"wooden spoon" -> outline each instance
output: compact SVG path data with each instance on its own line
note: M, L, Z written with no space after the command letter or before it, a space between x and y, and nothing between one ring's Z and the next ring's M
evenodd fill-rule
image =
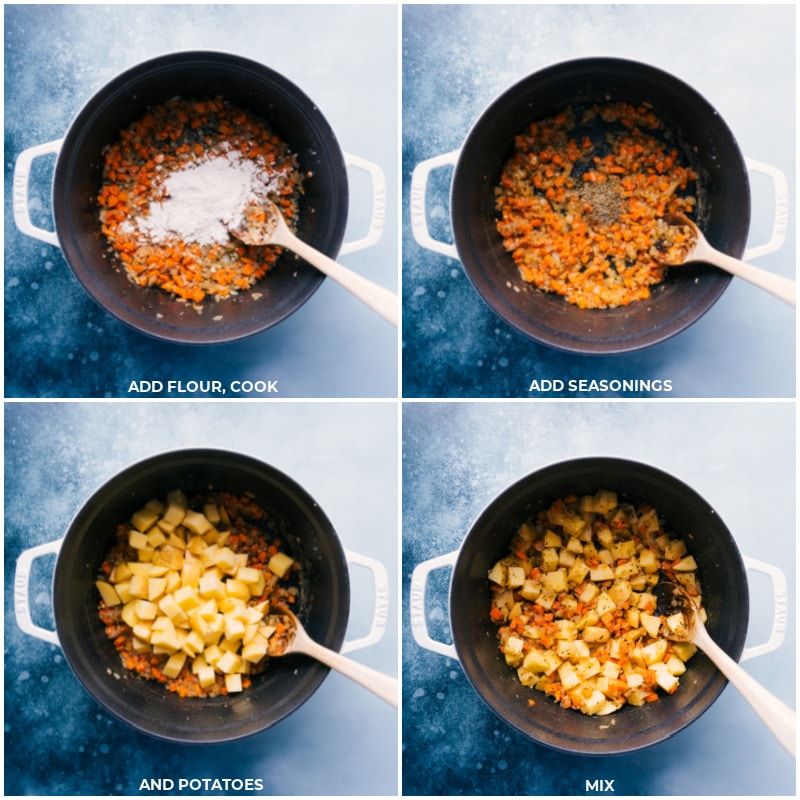
M664 627L667 631L666 638L678 641L689 641L704 652L750 705L784 748L794 757L796 745L796 712L787 706L755 680L714 642L704 625L695 602L682 586L666 579L657 583L658 612L666 616Z
M392 325L398 327L398 299L396 295L349 270L299 239L290 229L277 206L268 199L259 199L258 205L251 205L245 214L241 224L231 234L246 244L259 246L268 245L283 246L294 252L310 264L337 282L353 294Z
M796 306L796 290L795 281L774 274L741 261L717 250L709 244L694 222L683 215L667 215L662 219L670 225L689 228L694 246L682 252L680 257L675 255L676 248L666 252L658 251L654 255L659 262L668 266L677 266L690 262L700 261L716 266L769 292L793 306Z
M293 653L302 653L318 660L333 669L338 671L366 688L394 707L398 706L398 683L396 679L365 666L319 644L309 636L293 612L283 606L272 606L276 613L268 616L269 625L279 620L286 628L281 634L272 634L267 652L268 657L280 657Z

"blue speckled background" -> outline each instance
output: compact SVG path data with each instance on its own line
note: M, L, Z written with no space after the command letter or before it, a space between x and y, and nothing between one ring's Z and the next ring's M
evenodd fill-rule
M563 402L519 402L405 403L403 410L403 707L403 790L406 795L585 795L586 780L612 779L616 795L795 795L795 763L730 685L704 715L673 738L637 754L603 758L571 756L539 746L506 726L478 697L457 661L419 647L410 632L408 600L412 570L421 562L456 551L480 512L511 483L547 464L579 456L612 455L650 463L689 484L722 516L743 554L782 567L787 577L789 616L784 644L777 651L744 662L743 667L791 707L795 707L795 597L795 403L769 403L579 403ZM431 637L450 643L448 593L451 569L445 567L430 574L424 610ZM766 641L772 620L770 584L760 573L749 573L751 608L747 645Z
M301 88L320 107L343 150L379 165L386 175L387 203L384 232L378 244L341 258L343 265L396 292L398 283L397 187L398 71L398 10L395 6L193 5L114 4L110 5L21 5L4 7L5 35L5 393L7 397L125 397L131 380L278 379L281 397L397 397L398 385L397 331L329 279L303 307L275 328L230 345L190 347L158 342L131 330L99 308L80 287L58 249L21 234L14 225L10 190L14 163L21 150L63 137L77 112L94 93L125 68L165 52L194 49L230 51L265 63ZM369 184L362 170L350 170L350 214L345 242L365 235L373 200ZM29 200L36 225L52 229L49 203L53 158L34 162Z
M775 298L735 278L717 305L691 328L663 344L625 356L593 357L573 356L535 344L495 316L473 288L459 262L422 248L411 236L408 205L411 174L418 162L459 149L474 122L500 93L539 68L571 58L610 55L648 62L681 78L705 96L731 128L744 155L779 167L790 181L789 236L781 249L753 263L786 276L795 276L794 186L795 176L795 9L794 5L674 5L477 4L473 5L410 5L403 7L403 394L407 397L526 397L533 378L668 379L673 383L672 397L793 397L795 393L795 311ZM435 239L452 242L449 221L450 167L433 171L428 193L428 224ZM753 209L749 245L762 244L770 235L774 205L768 181L757 174L752 179ZM625 396L658 396L657 392L639 392ZM620 396L620 392L580 396Z
M271 729L231 745L173 746L138 733L111 716L84 691L59 648L24 634L16 625L13 604L14 569L21 550L61 538L80 507L98 487L129 464L156 453L186 447L218 447L249 454L276 467L304 487L330 519L344 547L383 563L389 574L389 605L386 632L379 643L350 653L353 659L394 676L398 665L397 595L398 553L398 412L395 403L122 403L5 403L5 728L5 795L136 795L142 778L246 778L262 779L265 795L395 795L398 790L398 711L334 671L303 707ZM351 609L346 638L350 640L366 635L374 613L372 577L358 565L351 567ZM52 630L50 586L54 560L50 556L34 563L30 601L34 622Z

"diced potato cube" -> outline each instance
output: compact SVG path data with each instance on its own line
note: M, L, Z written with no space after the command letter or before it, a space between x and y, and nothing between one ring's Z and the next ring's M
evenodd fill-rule
M155 647L161 647L166 651L170 651L174 652L180 649L180 644L173 623L166 617L158 617L153 624L150 643Z
M602 667L602 675L609 679L616 680L620 673L621 669L619 664L610 660L604 663Z
M590 569L583 558L577 557L575 561L568 571L567 576L568 583L574 587L584 581L586 577L589 573Z
M640 552L638 558L639 568L646 573L656 573L660 568L660 562L658 557L654 551L649 549L645 549Z
M135 611L135 603L138 602L134 599L124 604L120 613L122 619L129 627L133 628L141 622Z
M127 563L121 562L114 567L111 575L110 580L115 584L128 580L133 575Z
M98 580L95 584L105 605L110 607L120 605L122 601L114 587L106 581Z
M602 617L602 616L610 611L614 611L617 607L614 601L607 592L601 592L598 596L595 605L595 609L598 615Z
M157 601L165 593L167 582L166 578L158 578L150 577L148 580L148 601Z
M543 588L557 593L567 591L567 584L566 571L562 568L545 573L542 577Z
M203 638L197 631L192 630L185 638L181 644L181 647L184 653L191 657L193 657L204 651L205 644Z
M655 673L657 684L668 693L672 693L677 689L678 683L677 677L670 673L664 663L657 663L652 665L652 668Z
M555 650L558 657L563 661L567 661L573 656L573 646L575 642L563 639L557 640Z
M226 615L224 618L224 635L229 640L237 640L243 638L245 630L245 626L241 619Z
M675 655L668 656L666 663L666 668L673 676L680 676L686 672L685 662Z
M137 616L140 620L155 620L158 612L158 606L154 603L144 599L136 599L134 608Z
M594 495L592 506L591 510L597 513L606 514L616 508L618 501L617 494L613 492L605 490L601 490Z
M285 577L285 576L294 563L294 560L286 554L279 552L270 558L268 565L269 571L281 578Z
M689 660L696 652L697 648L692 642L675 642L673 645L673 649L678 658L685 662Z
M598 527L595 534L598 541L602 547L611 551L615 544L616 540L615 534L613 532L606 524Z
M204 515L212 525L217 525L221 520L219 510L216 504L212 503L204 504L203 511Z
M555 621L556 631L554 635L557 640L566 640L571 641L577 638L577 627L575 621L564 619Z
M250 663L257 663L263 659L267 653L268 643L267 639L259 633L243 646L241 653L241 657L246 661Z
M573 566L576 560L576 555L568 550L567 548L563 548L559 551L558 562L559 567L569 568Z
M186 654L182 652L177 652L170 656L162 670L165 675L170 678L176 678L180 673L186 660Z
M175 601L180 608L188 614L198 608L203 603L200 596L202 593L202 580L199 588L189 585L184 585L175 591L173 595ZM209 582L210 589L215 576L211 575ZM224 586L222 592L224 593Z
M213 598L219 600L221 600L228 596L225 587L219 576L213 573L206 573L200 578L199 585L199 591L202 598L207 599Z
M261 571L253 567L241 567L237 570L235 578L245 584L253 584L258 582Z
M632 589L630 583L626 580L622 580L618 579L607 591L607 594L615 604L617 607L621 607L628 603L632 595Z
M585 585L579 593L578 598L582 603L587 604L591 603L598 595L600 591L596 584L590 582Z
M549 530L545 532L542 543L545 548L559 548L562 546L562 542L561 537L552 531Z
M670 540L664 548L664 558L669 561L674 561L686 555L687 549L685 542L682 540Z
M234 693L241 692L243 689L241 674L237 673L233 674L225 674L225 686L228 693Z
M541 554L541 560L540 567L543 573L548 573L558 569L558 550L554 548L545 548Z
M159 517L159 514L146 507L134 513L131 518L131 522L138 532L144 532L150 529L157 521Z
M242 582L233 578L229 578L225 583L227 596L231 597L246 600L250 599L250 588Z
M591 657L576 665L575 668L577 674L581 681L585 681L601 672L602 666L596 657Z
M141 550L148 547L148 539L147 534L136 530L130 530L128 533L128 542L131 547L137 550Z
M156 527L147 533L147 542L149 547L158 548L162 546L167 541L167 537L165 536L164 532Z
M581 679L578 676L572 664L565 662L558 667L558 672L559 678L564 689L568 691L581 683Z
M507 584L507 565L501 561L497 561L489 571L488 576L488 580L500 586L505 587Z
M201 535L205 533L212 527L210 522L205 515L199 512L188 509L185 513L181 524L194 534Z
M595 582L601 582L615 579L615 572L608 564L602 563L594 567L590 568L590 579Z
M587 626L583 631L583 639L588 643L599 643L608 641L610 638L610 631L606 628L598 626Z
M523 656L522 649L525 642L517 636L509 636L506 642L504 651L506 662L510 667L518 667L522 662Z
M654 509L649 509L649 510L639 515L637 526L637 531L641 534L650 534L658 532L660 527L656 510Z
M200 667L197 673L198 680L201 687L205 688L214 684L216 679L214 666L206 665L207 666Z
M673 564L672 567L675 572L694 572L698 567L696 562L693 556L689 555L682 558Z
M519 588L524 584L526 577L526 572L524 568L519 566L509 566L507 572L507 586L510 588Z
M150 642L152 626L152 624L141 622L133 627L132 630L134 636L141 641L146 642Z
M645 630L650 637L655 638L658 636L661 624L661 617L652 615L645 613L640 613L640 621Z
M663 639L659 639L641 648L646 664L650 666L662 662L666 652L668 644L666 640Z
M133 575L130 582L130 595L135 598L147 599L149 592L149 579L143 575Z
M596 715L606 706L606 698L604 694L598 690L594 690L589 698L582 704L581 709L586 715Z

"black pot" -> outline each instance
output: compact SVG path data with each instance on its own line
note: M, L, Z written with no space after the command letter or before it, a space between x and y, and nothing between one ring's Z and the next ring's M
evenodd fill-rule
M641 707L625 706L610 716L592 717L562 707L543 694L536 694L536 704L532 709L527 702L532 690L523 687L498 650L497 629L489 618L490 596L486 574L493 564L507 553L508 544L520 524L566 494L590 494L602 489L615 490L623 501L652 504L667 521L668 528L683 537L699 565L698 575L708 616L707 628L713 639L737 661L745 645L749 611L748 586L743 562L732 536L716 512L690 487L654 467L617 458L592 457L557 463L522 478L495 498L474 522L461 547L452 574L449 598L450 624L454 645L464 672L480 697L506 723L536 742L571 754L610 755L635 751L666 740L696 720L717 698L728 682L705 655L698 651L689 663L677 692Z
M334 135L319 109L297 86L264 65L235 55L212 52L182 52L158 57L128 69L97 92L80 111L65 136L54 168L52 201L55 230L66 261L88 294L111 314L138 331L161 339L190 344L210 344L237 340L269 328L294 312L312 296L325 277L315 269L298 270L295 257L286 251L261 285L262 297L256 300L246 292L218 304L210 303L202 314L157 289L144 289L132 284L111 254L100 230L96 198L102 181L103 148L117 140L121 130L145 114L148 108L178 95L185 98L219 96L265 120L298 157L301 171L310 175L304 182L305 192L300 199L298 237L334 259L343 241L348 211L348 185L344 158Z
M458 158L451 186L451 221L455 246L466 272L477 291L499 317L530 338L559 349L582 354L616 354L648 347L679 333L701 317L722 295L732 276L708 265L692 265L669 270L666 280L654 289L650 299L615 309L580 309L561 298L524 283L495 226L494 190L517 135L532 121L550 116L565 107L610 100L650 104L697 175L697 221L712 246L737 258L744 252L750 223L750 191L745 163L733 135L717 112L693 88L667 73L646 64L612 58L587 58L557 64L532 74L507 90L486 109L468 134Z
M295 611L312 638L338 652L343 641L349 614L350 590L346 557L329 519L304 489L278 470L251 457L223 451L199 449L164 453L132 465L107 482L88 499L68 528L55 564L52 595L55 629L68 664L89 694L109 712L138 731L172 742L208 744L235 740L267 729L299 708L318 688L330 670L315 660L296 655L271 660L265 672L253 676L252 686L238 694L204 699L179 697L153 681L147 681L124 669L97 613L98 598L94 583L103 559L113 545L116 526L153 497L164 497L169 490L180 488L189 493L210 488L253 494L255 501L276 514L286 526L281 536L289 552L301 565L300 595Z

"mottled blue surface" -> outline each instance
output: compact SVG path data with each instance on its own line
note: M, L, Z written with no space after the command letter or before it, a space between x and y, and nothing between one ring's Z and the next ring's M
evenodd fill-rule
M398 33L397 10L393 6L119 5L24 5L4 7L5 31L5 392L8 397L125 397L131 380L277 379L282 397L397 397L397 332L330 279L296 313L273 329L230 345L187 347L154 341L126 327L97 306L74 278L59 249L21 234L13 222L10 187L15 159L22 150L63 137L75 115L98 89L128 67L165 52L196 49L229 51L260 61L288 78L317 104L332 128L342 150L377 164L386 173L387 199L384 233L377 245L342 257L342 264L395 291L398 283L397 188L397 49ZM350 213L346 242L365 235L373 199L363 171L350 169ZM29 202L35 224L51 230L50 193L53 158L35 161Z
M743 668L794 708L796 635L795 602L795 403L661 403L651 401L627 403L405 403L403 410L403 741L402 762L404 795L584 795L587 780L613 780L616 795L795 795L795 763L730 685L704 715L673 738L638 754L601 758L570 756L539 746L512 730L482 702L456 661L417 646L408 627L410 577L416 565L457 550L479 513L511 483L547 464L580 456L609 455L650 463L691 486L722 516L743 554L781 567L787 577L789 617L784 644L777 651L745 662ZM430 635L439 642L450 642L448 596L450 568L431 572L424 608ZM751 605L748 646L767 640L772 617L770 592L764 576L749 572Z
M794 186L795 170L795 6L755 5L479 5L411 5L403 7L403 394L407 397L527 397L533 379L670 379L673 397L793 397L795 393L795 312L788 305L736 278L717 304L696 324L673 339L640 353L594 358L569 355L535 344L499 319L476 293L459 262L422 248L413 238L409 226L409 190L412 171L419 162L460 148L474 122L498 95L532 72L556 62L587 56L616 56L647 62L678 76L705 96L728 124L746 156L769 163L786 173L790 188L789 233L782 249L753 263L790 278L795 276ZM452 170L444 167L433 172L428 194L429 227L435 239L450 242L449 187ZM771 230L773 202L767 180L757 175L752 178L753 208L749 247L765 242ZM620 391L580 396L622 396ZM656 391L624 396L659 396Z
M389 574L389 611L385 635L379 643L352 653L354 659L386 673L397 675L398 654L397 607L397 409L393 403L321 404L247 404L246 409L226 403L9 403L5 407L5 728L5 795L135 795L143 778L248 778L263 780L263 795L395 795L398 790L398 716L396 710L339 674L330 673L320 688L300 709L271 729L231 745L197 746L171 745L137 733L111 716L86 693L64 659L60 648L26 635L16 626L12 596L14 569L21 551L60 538L79 508L100 485L133 462L162 451L186 447L218 447L249 454L278 468L304 487L330 519L345 548L383 563ZM365 568L351 568L351 608L347 640L366 635L373 617L372 580ZM52 556L35 563L29 600L34 622L52 630Z

